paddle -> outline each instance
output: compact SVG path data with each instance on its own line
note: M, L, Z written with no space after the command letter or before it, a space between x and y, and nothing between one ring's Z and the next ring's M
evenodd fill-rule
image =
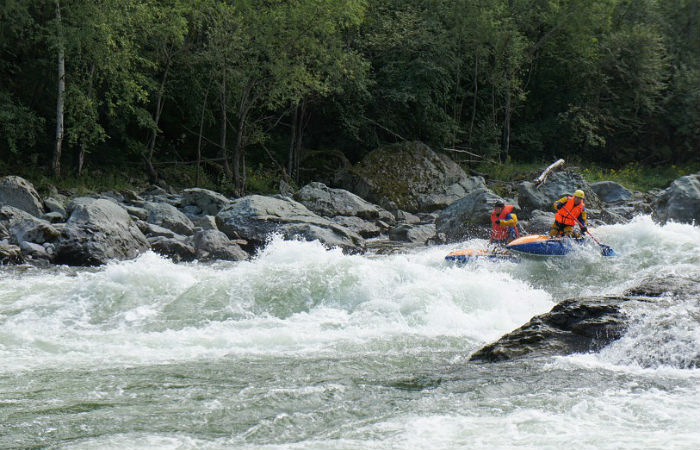
M614 256L614 251L610 246L602 244L587 228L577 217L576 219L579 224L579 226L584 226L582 227L586 228L586 232L594 241L597 244L601 247L601 252L603 256Z

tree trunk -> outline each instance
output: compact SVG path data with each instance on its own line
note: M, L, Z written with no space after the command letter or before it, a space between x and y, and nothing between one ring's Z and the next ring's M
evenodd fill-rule
M57 96L56 119L56 133L55 146L52 161L52 167L53 173L56 178L60 177L61 171L61 163L62 143L64 135L64 108L65 86L65 56L63 44L63 39L61 27L61 20L60 1L56 0L56 16L58 27L58 81Z
M302 150L303 138L306 126L308 122L309 117L307 113L307 103L302 99L300 106L300 111L298 119L298 129L296 134L295 157L295 180L298 184L300 180L300 162Z
M220 147L223 159L223 166L226 179L229 180L232 178L232 173L229 164L228 157L228 153L226 145L227 137L227 110L226 87L226 72L224 69L223 74L220 97L221 122L220 129Z
M292 125L291 130L291 137L288 158L288 173L290 177L294 178L294 160L295 156L296 134L297 130L298 116L299 105L298 103L294 105L294 109Z
M77 165L77 176L80 177L82 176L83 167L84 167L85 156L87 152L87 147L83 139L81 143L78 156ZM88 95L91 99L93 95L93 78L96 67L94 63L91 66L90 73L88 81Z
M243 90L238 110L238 119L236 139L232 155L233 165L234 183L238 194L242 195L244 189L245 179L245 172L243 152L243 142L247 117L250 110L250 94L255 84L255 80L250 80L246 85Z
M506 84L505 105L504 118L503 141L504 160L507 160L509 155L511 117L512 111L511 104L512 70L510 58L511 54L510 48L512 45L510 35L506 47L506 64L505 68L506 76ZM509 0L508 3L511 16L514 6L514 0Z
M156 108L154 118L154 127L148 143L148 156L146 160L149 178L152 183L156 183L159 177L152 163L154 152L155 144L158 132L159 121L161 116L164 104L164 95L165 85L168 77L172 59L169 54L166 61L166 66L157 96L156 103Z
M474 72L473 76L474 80L473 87L473 92L472 113L470 123L468 142L469 147L471 148L471 145L473 133L473 129L475 120L477 104L478 86L478 53L475 53L474 64Z
M199 185L200 170L201 164L201 154L202 140L204 121L206 106L207 99L211 84L211 76L210 76L205 93L202 105L201 111L199 131L198 139L197 152L196 174L195 179L195 186Z

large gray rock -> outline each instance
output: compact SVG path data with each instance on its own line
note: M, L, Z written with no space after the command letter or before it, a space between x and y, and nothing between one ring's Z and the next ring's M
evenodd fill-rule
M564 196L573 194L575 190L580 189L585 192L585 203L587 208L600 209L602 205L598 197L581 175L572 171L553 172L544 183L538 187L533 183L528 181L522 182L518 185L518 203L521 209L523 219L529 218L530 213L537 209L544 211L553 211L553 203L560 198Z
M182 206L191 205L197 206L202 213L206 215L215 215L225 206L230 203L230 200L223 195L217 192L201 188L192 188L183 190Z
M196 258L201 261L221 260L238 261L244 260L248 258L248 254L236 243L232 241L223 233L217 230L204 230L196 233L193 237L193 242L196 253Z
M563 355L596 351L621 337L627 330L628 315L625 310L629 307L637 309L643 307L666 308L677 302L696 298L700 292L700 283L695 279L676 277L666 277L657 279L650 279L618 296L602 296L567 299L559 303L549 312L532 318L527 324L503 336L496 342L489 344L472 354L471 360L491 362L506 360L526 356L540 356ZM700 363L700 355L694 360L686 364L695 367ZM664 324L659 324L659 328L664 328Z
M5 176L0 181L0 206L11 206L38 217L42 216L44 212L44 208L41 199L32 184L23 178L16 176Z
M375 219L379 217L379 211L376 205L371 204L358 196L348 191L341 189L332 189L321 183L317 182L312 182L301 188L295 195L295 199L301 203L313 212L324 217L345 216L354 216L366 219Z
M554 213L548 213L543 211L535 210L531 214L529 219L523 225L524 230L526 230L527 234L547 234L549 231L554 220Z
M664 223L668 221L673 221L683 223L700 223L700 175L696 174L681 177L677 179L666 189L662 192L654 204L655 215L657 219Z
M189 217L196 228L200 228L202 230L218 230L215 217L210 215L205 215L203 216Z
M61 200L51 197L49 197L44 200L44 203L49 211L57 213L61 215L64 219L67 217L67 213L65 209L64 204Z
M56 263L63 264L84 266L104 264L114 259L127 259L132 258L149 249L149 245L145 237L132 220L126 210L115 203L104 199L78 198L71 202L69 208L72 212L56 245Z
M490 225L490 216L496 201L506 201L486 188L481 188L472 192L460 200L452 204L441 212L436 221L437 233L444 236L448 242L460 241L466 237L477 236L484 237L488 235L489 228L482 225Z
M148 241L153 251L169 258L175 262L185 262L194 260L196 256L195 249L188 243L180 239L162 236L156 236L148 238Z
M5 240L0 240L0 264L20 264L24 262L24 258L21 250L19 246L11 244Z
M147 202L144 206L148 213L147 222L167 228L179 234L186 235L192 235L194 226L192 222L186 215L170 204L166 203Z
M628 201L632 199L632 192L620 184L612 181L601 181L590 184L591 188L600 199L602 201L608 203L614 203Z
M271 197L252 195L237 199L220 211L216 217L217 227L231 239L246 239L253 247L262 246L271 233L277 232L288 238L300 238L310 240L316 239L328 246L338 246L349 251L363 250L365 246L364 239L357 234L343 227L313 213L303 205L287 197L276 196Z
M372 238L380 235L382 231L389 227L381 227L376 223L381 223L381 221L370 221L362 219L358 217L348 216L337 216L330 219L333 220L332 221L358 234L364 238Z
M61 233L47 221L38 218L22 210L9 206L3 206L0 210L0 223L3 223L8 233L11 243L17 245L24 241L40 244L56 240Z
M445 155L436 153L427 146L419 142L405 142L379 148L371 152L361 161L350 169L339 172L336 177L335 184L391 211L390 205L409 212L430 211L441 209L463 197L473 190L486 186L482 177L469 177L458 165Z
M422 224L418 225L402 224L390 230L389 237L392 241L406 242L424 244L436 236L436 228L435 224Z

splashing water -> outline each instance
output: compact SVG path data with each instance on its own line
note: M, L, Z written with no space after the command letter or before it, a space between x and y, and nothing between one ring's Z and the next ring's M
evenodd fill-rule
M627 335L596 354L522 360L490 365L467 363L468 354L570 296L618 294L651 276L678 276L697 280L700 273L700 228L681 224L656 225L647 217L638 217L629 224L605 226L592 231L604 243L612 246L618 256L604 259L598 252L581 252L562 258L511 263L481 262L458 267L443 262L444 255L456 248L484 246L484 241L469 241L456 246L436 246L388 256L343 254L314 243L275 239L250 262L177 265L150 252L133 261L113 263L99 269L1 270L0 284L0 448L247 448L351 449L438 448L559 448L572 442L583 448L696 448L700 438L700 369L700 305L696 299L676 301L670 298L629 309L630 325Z

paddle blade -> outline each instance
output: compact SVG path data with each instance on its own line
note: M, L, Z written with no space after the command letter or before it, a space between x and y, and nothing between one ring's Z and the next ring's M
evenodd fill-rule
M600 245L601 249L601 254L604 256L615 256L615 253L613 249L609 246L602 244Z

